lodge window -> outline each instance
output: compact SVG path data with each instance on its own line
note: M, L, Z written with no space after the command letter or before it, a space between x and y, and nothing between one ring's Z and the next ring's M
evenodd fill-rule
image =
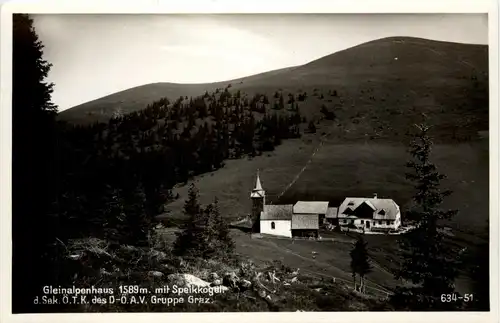
M386 223L388 225L392 224L391 223L391 221L387 220Z
M362 223L360 224L364 224L364 220L359 221Z
M275 222L271 222L271 229L273 229L274 231L275 227Z
M379 225L382 225L382 221L379 221Z

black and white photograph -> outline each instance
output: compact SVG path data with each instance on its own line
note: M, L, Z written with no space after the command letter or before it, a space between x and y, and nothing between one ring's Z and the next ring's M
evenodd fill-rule
M490 201L490 156L490 84L489 17L487 13L249 13L199 14L22 13L12 13L12 79L11 106L12 126L11 234L12 246L11 313L236 312L490 312L496 305L491 303L490 240Z

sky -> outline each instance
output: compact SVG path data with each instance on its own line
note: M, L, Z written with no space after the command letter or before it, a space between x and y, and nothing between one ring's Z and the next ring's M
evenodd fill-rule
M488 38L487 16L483 14L318 14L191 15L112 15L34 14L35 28L45 47L43 57L53 65L47 80L55 84L52 100L59 107L59 111L123 90L140 85L157 82L190 83L206 83L230 80L276 69L304 64L330 54L371 40L393 36L409 36L464 43L487 44Z

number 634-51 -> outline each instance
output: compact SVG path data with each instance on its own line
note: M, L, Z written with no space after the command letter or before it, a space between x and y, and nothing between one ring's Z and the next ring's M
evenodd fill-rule
M441 297L441 302L453 302L460 301L469 302L473 301L473 294L465 294L462 296L456 295L458 294L452 293L454 294L442 294Z

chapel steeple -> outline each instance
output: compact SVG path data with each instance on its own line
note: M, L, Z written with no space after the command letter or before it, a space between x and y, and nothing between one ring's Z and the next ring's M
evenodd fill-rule
M251 198L264 198L265 196L265 192L262 187L261 181L260 180L259 171L257 171L257 175L256 182L255 186L251 193Z
M252 201L252 213L251 213L253 225L253 232L258 233L260 232L260 218L261 214L264 210L265 200L265 192L263 188L260 180L259 171L257 171L257 176L254 189L252 191L250 196Z

